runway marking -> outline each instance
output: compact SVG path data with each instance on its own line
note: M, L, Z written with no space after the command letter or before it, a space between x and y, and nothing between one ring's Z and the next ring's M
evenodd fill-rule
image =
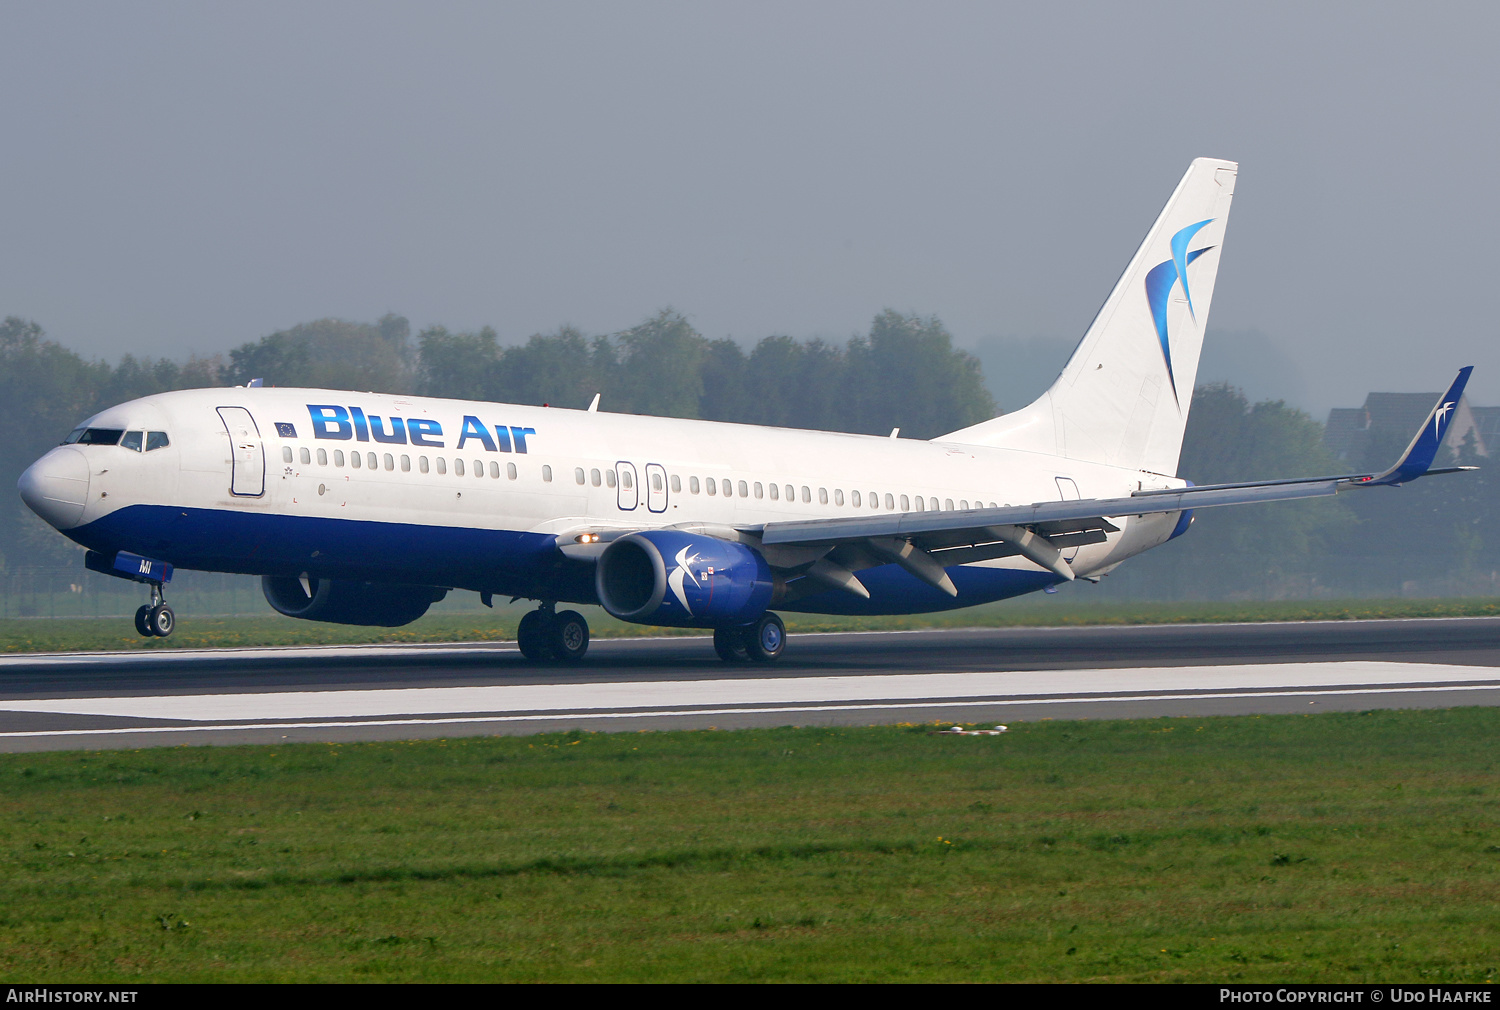
M1481 690L1500 690L1500 683L1476 683L1470 684L1285 691L1216 692L1045 698L1032 696L985 700L890 702L875 704L857 704L695 709L604 711L368 720L310 721L267 723L180 725L0 732L0 738L56 737L238 731L259 730L497 724L502 723L529 722L636 719L683 716L713 716L747 714L833 712L924 709L958 709L984 706L1144 702L1279 697L1307 697L1449 692Z
M101 661L132 664L191 663L215 660L296 659L325 658L331 654L351 658L482 656L519 651L513 639L488 642L413 643L307 646L269 646L226 648L156 648L83 652L0 654L0 667L41 667L97 664ZM1000 634L1063 631L1081 635L1141 632L1164 629L1250 628L1320 626L1356 627L1370 624L1459 623L1496 621L1495 616L1329 619L1294 621L1242 621L1079 625L1020 625L799 632L797 638L897 636L979 632ZM667 641L703 641L706 636L694 635L646 635L595 639L596 646L642 645Z
M741 707L793 706L786 711L819 710L794 706L887 707L912 702L951 704L967 699L1027 701L1083 695L1102 701L1101 695L1186 692L1195 697L1208 692L1457 684L1473 687L1500 681L1495 668L1413 663L1354 661L1223 666L724 679L714 680L506 685L459 687L0 700L0 711L82 715L215 723L261 720L367 719L398 716L601 711L614 712L712 707L727 712Z

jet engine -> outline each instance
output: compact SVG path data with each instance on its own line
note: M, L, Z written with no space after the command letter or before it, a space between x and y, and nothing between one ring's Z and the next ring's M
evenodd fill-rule
M763 614L772 601L776 581L763 556L747 546L713 537L672 530L656 530L630 534L611 543L596 564L596 591L601 604L612 615L624 621L665 626L714 627L749 624Z
M372 583L331 579L264 576L262 580L263 594L273 609L286 616L300 619L352 625L394 627L411 623L425 614L431 604L446 597L447 589L425 586Z

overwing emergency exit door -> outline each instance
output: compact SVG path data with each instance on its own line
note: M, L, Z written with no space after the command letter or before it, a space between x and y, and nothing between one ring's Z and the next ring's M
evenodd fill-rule
M235 496L259 497L265 493L265 461L263 443L254 418L245 407L219 407L217 409L229 437L232 457L231 494Z
M668 497L666 472L663 466L655 463L646 464L646 479L647 483L646 494L648 511L655 513L661 513L666 510Z
M617 486L618 494L617 503L620 510L627 511L633 510L638 506L639 496L636 479L637 473L633 464L625 461L620 461L616 464Z

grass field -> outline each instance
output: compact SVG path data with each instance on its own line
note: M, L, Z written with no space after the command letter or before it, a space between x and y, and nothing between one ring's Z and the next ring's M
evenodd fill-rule
M124 650L387 643L460 642L514 640L516 625L529 606L517 605L479 613L435 612L403 628L366 628L299 621L272 614L262 617L201 617L179 613L179 627L169 639L141 639L128 618L16 618L0 620L0 652ZM1034 597L950 612L900 617L857 618L784 614L790 633L947 627L1053 626L1070 625L1248 622L1299 620L1349 620L1378 618L1500 616L1500 599L1453 599L1186 603L1096 603ZM706 633L701 631L677 631L616 621L597 607L583 607L595 637Z
M1500 708L1304 716L1017 724L1001 738L937 736L927 727L560 735L403 743L0 755L0 972L8 981L925 981L1492 981L1500 964Z

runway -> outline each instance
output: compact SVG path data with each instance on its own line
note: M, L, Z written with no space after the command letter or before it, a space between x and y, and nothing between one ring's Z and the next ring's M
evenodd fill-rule
M141 651L128 653L0 656L0 750L109 749L172 745L399 739L580 729L600 731L945 721L973 722L1295 712L1500 704L1500 618L1277 624L949 630L795 636L780 664L725 666L703 638L596 640L585 663L575 667L533 667L510 644Z

